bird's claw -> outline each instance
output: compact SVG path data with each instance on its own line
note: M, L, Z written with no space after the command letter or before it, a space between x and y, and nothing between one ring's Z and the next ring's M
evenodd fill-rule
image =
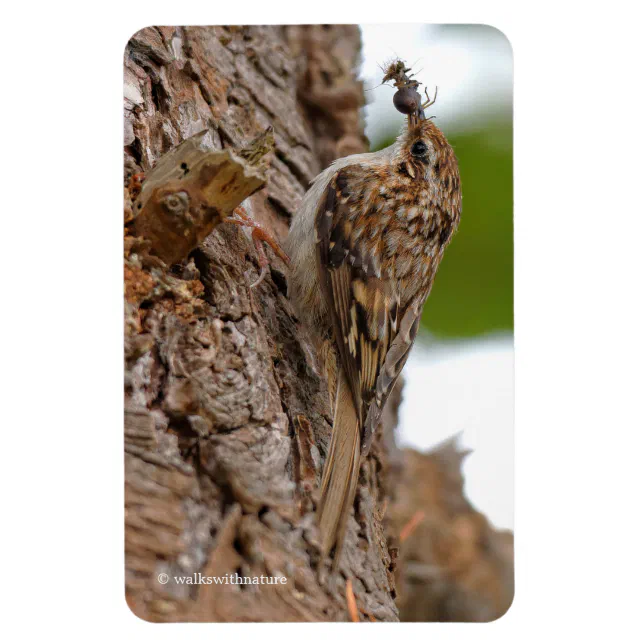
M261 242L267 243L284 263L290 266L290 259L280 246L273 236L263 227L252 219L243 206L238 206L233 213L237 218L230 217L225 219L225 223L232 223L244 227L248 227L252 229L251 237L256 250L258 261L260 268L260 274L257 280L251 284L251 288L257 287L263 280L268 272L269 262Z

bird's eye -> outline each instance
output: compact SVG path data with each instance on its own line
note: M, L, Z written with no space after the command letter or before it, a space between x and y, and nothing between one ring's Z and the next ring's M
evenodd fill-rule
M427 152L428 148L426 144L421 140L414 142L411 148L411 152L413 156L419 157L424 156Z

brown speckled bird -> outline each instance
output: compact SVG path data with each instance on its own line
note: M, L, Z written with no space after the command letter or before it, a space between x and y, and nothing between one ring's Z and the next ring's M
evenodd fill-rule
M336 546L333 567L337 568L350 509L353 504L362 457L368 453L384 405L408 357L418 329L423 306L431 290L438 266L459 222L461 210L461 190L457 159L442 132L423 112L432 102L422 104L417 81L410 80L401 61L390 65L384 80L394 80L398 89L393 102L398 110L409 115L406 127L394 144L378 152L353 155L336 161L315 179L293 221L286 246L293 262L288 291L300 315L319 342L319 350L333 400L333 431L322 478L318 514L323 556Z

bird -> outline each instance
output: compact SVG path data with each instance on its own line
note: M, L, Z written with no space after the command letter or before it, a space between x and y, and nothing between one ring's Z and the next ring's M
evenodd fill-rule
M326 373L333 419L331 439L323 469L316 512L323 561L335 546L332 567L338 569L349 514L354 502L362 459L368 454L383 408L407 359L418 331L423 307L429 295L442 257L458 226L462 207L462 193L457 158L443 133L424 112L433 101L422 103L417 81L410 78L402 60L390 64L384 80L395 80L394 107L408 116L400 134L392 145L376 152L355 154L336 160L314 179L292 221L284 250L292 258L287 291L299 317L313 337L318 357Z

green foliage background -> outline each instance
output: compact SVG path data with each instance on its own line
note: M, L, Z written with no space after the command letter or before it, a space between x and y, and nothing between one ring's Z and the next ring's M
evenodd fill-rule
M498 115L468 131L444 131L458 158L463 190L463 206L461 224L446 252L423 315L423 325L436 336L456 338L470 337L492 332L513 330L513 188L512 165L512 115ZM372 150L378 150L392 143L397 134L392 132L389 136L372 146Z

